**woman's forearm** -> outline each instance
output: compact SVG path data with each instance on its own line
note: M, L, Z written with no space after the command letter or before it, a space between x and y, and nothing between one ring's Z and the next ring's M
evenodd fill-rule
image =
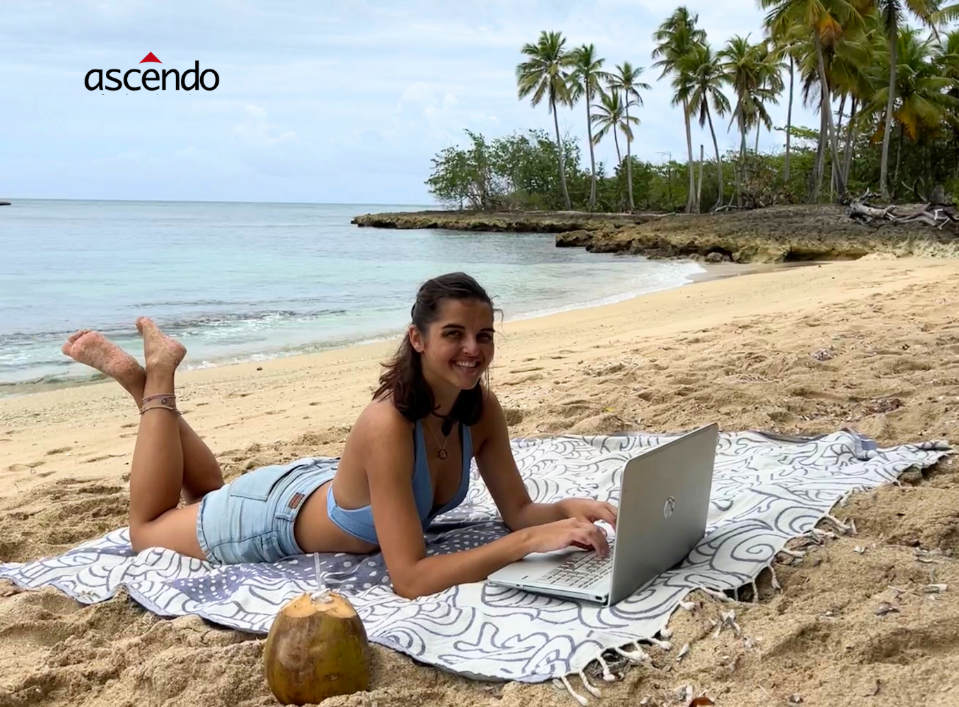
M410 599L439 592L456 585L481 581L505 566L521 559L530 553L529 533L516 532L477 548L444 555L429 556L418 561L401 577L392 577L395 593Z
M535 526L542 525L562 520L568 517L561 507L561 502L545 504L531 502L522 507L507 524L510 529L514 531Z

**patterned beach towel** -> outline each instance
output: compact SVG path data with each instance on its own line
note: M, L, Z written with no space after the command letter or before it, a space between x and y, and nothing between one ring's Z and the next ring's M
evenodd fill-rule
M907 468L927 468L950 451L945 442L930 442L879 449L870 439L846 430L815 439L788 438L753 432L720 434L706 535L681 567L666 572L626 600L611 608L544 597L478 583L458 586L441 593L411 601L393 594L382 556L309 555L271 564L216 566L157 548L133 554L125 528L59 556L27 563L0 564L0 575L27 589L53 585L84 604L105 601L123 586L133 599L160 616L198 615L221 625L253 633L267 633L277 611L291 598L322 586L347 595L361 616L371 640L440 668L471 677L536 682L577 673L607 650L655 637L687 593L700 587L715 591L734 590L753 581L788 540L808 532L845 494L891 482ZM622 464L638 450L658 445L676 435L637 434L514 440L511 448L534 501L547 502L572 496L592 497L616 503ZM490 542L506 533L474 464L469 497L462 507L438 519L428 535L430 554L453 552Z

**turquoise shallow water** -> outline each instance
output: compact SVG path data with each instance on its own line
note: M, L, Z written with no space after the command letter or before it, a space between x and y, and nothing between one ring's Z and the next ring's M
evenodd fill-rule
M92 371L65 358L59 349L68 334L79 328L97 328L142 359L133 321L146 314L189 347L185 366L195 368L334 347L398 334L407 322L417 287L427 278L457 269L470 273L488 290L508 320L613 301L682 284L704 269L693 263L665 262L555 248L553 235L359 229L349 223L354 215L376 211L416 210L423 207L359 205L21 200L0 209L0 387L31 381L59 382L88 377Z

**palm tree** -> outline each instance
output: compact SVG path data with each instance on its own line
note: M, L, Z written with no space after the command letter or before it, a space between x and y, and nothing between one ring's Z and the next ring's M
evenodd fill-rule
M812 39L820 96L820 110L823 127L822 138L829 141L834 164L838 164L838 141L832 118L831 88L827 76L827 56L833 53L846 32L853 30L862 24L863 16L859 8L865 0L759 0L762 7L771 9L765 23L775 35L786 32L793 25L803 30ZM837 190L841 199L845 193L845 180L839 175ZM820 183L822 174L821 160L817 160L816 184Z
M532 94L531 103L535 108L546 96L548 103L548 108L554 119L560 176L565 208L570 211L571 205L566 182L564 151L558 123L557 104L571 105L568 69L571 64L571 56L564 50L565 40L560 32L550 32L542 31L536 44L525 44L521 51L529 58L517 66L516 71L519 98L524 98Z
M609 76L608 83L609 91L622 92L624 112L627 124L631 122L629 112L630 106L643 106L643 101L638 89L649 90L650 86L638 79L644 71L644 67L634 67L628 62L624 62ZM632 183L632 170L631 153L632 131L626 134L627 152L627 178L628 202L630 210L634 210L634 203ZM635 125L639 123L637 118Z
M592 107L598 112L591 115L592 122L599 128L593 136L594 143L598 144L611 131L613 135L617 154L617 166L622 165L622 158L617 135L618 129L629 135L628 139L632 138L631 124L639 125L639 119L632 115L627 119L620 92L609 92L603 91L600 95L601 103Z
M897 179L903 139L907 138L915 144L922 136L936 136L945 125L947 116L959 110L959 98L949 92L956 87L953 80L943 75L937 60L940 49L931 38L923 38L918 29L906 27L899 30L896 52L886 56L881 64L881 70L887 70L885 63L895 57L901 70L896 72L897 82L893 90L898 97L898 108L894 111L893 118L900 129L895 172ZM889 87L884 86L875 92L871 102L863 108L866 115L875 115L883 112L888 104Z
M937 8L935 0L874 0L875 6L883 20L885 26L890 58L884 133L880 172L880 189L882 197L888 200L889 195L888 184L888 153L896 96L897 51L899 44L899 27L902 22L905 8L909 10L925 23L930 24L934 22L932 15Z
M780 62L788 58L789 80L785 151L783 175L783 182L788 184L790 176L791 134L795 76L795 67L801 55L801 51L808 42L807 38L803 36L802 28L795 25L778 28L766 27L773 45L773 51Z
M847 27L824 54L824 74L829 95L853 100L847 131L845 155L839 165L842 185L847 185L851 162L851 144L855 139L854 135L865 122L853 116L864 101L869 99L878 88L871 68L877 65L877 57L887 51L876 13L869 13ZM809 39L797 47L795 62L801 78L804 105L818 104L820 115L820 130L814 169L809 178L809 201L818 201L825 172L826 157L832 136L827 121L832 117L832 109L823 110L820 76L819 56L811 32L802 24L795 27ZM838 125L835 131L838 144L840 130ZM834 177L831 185L834 192L837 182ZM833 170L838 164L833 160ZM844 110L840 102L840 114Z
M941 38L941 45L937 58L937 62L942 76L952 80L954 85L946 92L955 98L959 99L959 28ZM953 153L953 166L952 179L959 179L959 110L954 110L951 117L947 121L952 132L954 148ZM959 3L955 7L959 12Z
M959 96L959 28L947 34L941 38L941 44L938 55L937 60L942 71L943 76L952 80L954 85L949 89L950 95Z
M669 74L678 74L680 84L688 83L688 77L682 76L681 61L691 53L695 45L705 43L706 33L696 27L699 15L691 13L685 6L679 6L659 27L652 35L657 44L652 53L653 58L658 60L652 66L662 69L661 79ZM699 207L695 199L695 179L693 167L693 155L689 106L683 103L682 107L684 116L687 141L688 157L689 193L686 208L687 213Z
M938 24L959 20L959 2L943 7L933 14L933 21Z
M758 105L754 116L757 130L755 150L758 154L761 128L772 129L772 121L766 109L766 103L778 104L778 97L784 88L782 73L787 67L774 49L766 40L755 45L758 88L754 100Z
M846 130L845 146L842 165L834 165L834 169L842 169L842 180L848 185L853 144L862 120L859 111L865 101L870 100L882 82L876 80L875 73L871 68L879 66L887 51L883 28L879 16L873 13L864 18L865 22L861 27L848 33L829 58L827 74L830 85L844 100L849 99L851 105ZM840 109L840 123L843 116Z
M722 87L727 82L727 77L719 58L708 44L700 44L695 47L694 51L683 60L682 73L691 77L688 95L682 96L692 113L697 113L700 128L708 122L714 146L717 164L719 193L714 209L722 205L724 198L724 184L722 162L710 109L710 102L718 116L722 117L730 111L730 102L722 91Z
M737 190L737 203L742 206L742 183L745 177L746 145L746 134L752 125L762 119L759 114L766 111L760 99L762 90L760 84L762 76L759 64L760 56L756 45L750 44L748 38L737 35L728 40L726 46L718 55L723 61L723 71L736 96L736 103L732 113L731 125L734 121L740 130L740 167L735 171ZM769 120L768 112L764 117Z
M587 123L591 168L591 182L589 202L590 211L595 207L596 193L596 174L594 150L594 142L592 132L591 102L593 97L602 91L602 86L601 82L607 80L609 74L601 69L605 59L597 58L594 44L584 45L572 51L571 58L572 72L571 76L572 100L577 101L581 98L585 98L587 117Z

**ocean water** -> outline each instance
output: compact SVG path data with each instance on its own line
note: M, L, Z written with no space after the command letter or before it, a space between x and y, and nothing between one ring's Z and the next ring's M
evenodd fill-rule
M552 235L361 229L349 224L354 215L377 211L418 210L411 206L181 202L19 200L0 208L0 393L28 382L61 383L87 378L94 372L64 356L59 350L67 335L80 328L101 330L142 361L142 346L133 324L138 316L147 315L189 347L185 367L193 368L264 359L395 336L406 326L417 287L427 278L457 269L470 273L487 289L508 320L605 303L684 284L703 269L694 263L648 261L642 257L587 253L581 249L556 249Z

